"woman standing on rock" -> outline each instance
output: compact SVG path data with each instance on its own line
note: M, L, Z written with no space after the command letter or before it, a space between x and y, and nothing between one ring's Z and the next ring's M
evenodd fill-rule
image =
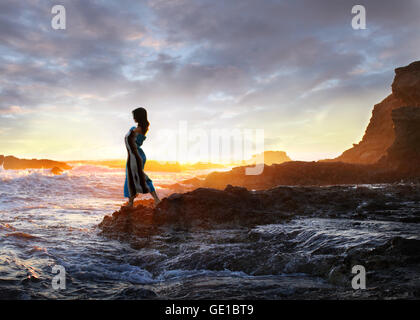
M125 138L125 142L128 154L126 169L126 177L124 187L124 196L129 198L128 206L133 206L134 199L138 193L146 194L150 192L155 200L155 206L161 201L156 193L152 180L144 173L144 168L146 161L146 156L141 147L146 138L145 134L147 133L149 125L147 118L147 111L143 108L138 108L132 111L134 121L137 123L137 127L131 127Z

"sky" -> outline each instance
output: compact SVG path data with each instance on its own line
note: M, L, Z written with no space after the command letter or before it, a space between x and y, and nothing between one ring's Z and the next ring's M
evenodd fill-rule
M364 1L334 0L228 0L140 0L136 1L76 0L51 1L45 0L0 0L0 154L29 158L48 158L60 160L103 159L126 158L124 136L133 124L131 110L142 105L148 110L150 126L144 146L148 159L193 161L204 160L198 150L212 144L212 132L217 131L223 135L236 130L247 140L245 132L263 132L264 150L284 150L293 160L316 160L336 156L361 140L374 106L390 94L395 69L420 59L420 0L368 0ZM58 3L66 8L66 30L56 30L51 27L52 7ZM367 30L352 29L352 7L357 4L365 5Z

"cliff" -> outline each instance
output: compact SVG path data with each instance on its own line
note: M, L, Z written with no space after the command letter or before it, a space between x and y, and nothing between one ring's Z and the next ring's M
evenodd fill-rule
M13 156L0 156L0 165L3 165L3 169L16 169L14 170L23 169L52 169L56 167L54 170L62 169L67 170L71 169L71 166L63 162L56 161L45 159L20 159Z
M391 147L387 150L387 154L379 161L379 164L383 164L393 170L414 176L420 174L420 108L408 106L393 110L392 115L395 131L395 139Z
M420 107L420 61L416 61L405 67L395 69L395 77L392 86L392 93L380 103L374 106L371 119L361 142L355 145L350 149L346 151L340 156L334 159L326 161L339 161L348 163L369 164L375 163L385 156L387 150L393 143L395 139L392 117L392 111L401 107L406 106Z
M393 124L394 138L393 142L379 161L373 164L363 164L339 162L303 162L293 161L269 166L265 165L263 172L259 175L246 175L245 171L246 167L237 167L228 172L212 172L203 181L199 180L195 186L223 189L226 185L230 184L257 190L269 189L281 185L319 186L345 184L363 184L400 182L401 180L410 181L420 181L420 108L407 106L392 110L391 120Z
M374 108L373 115L362 142L346 152L335 160L315 162L307 162L289 161L281 164L265 165L262 174L254 176L245 174L245 166L237 167L227 172L214 172L210 174L203 180L196 181L188 188L201 187L223 189L229 184L257 190L261 190L283 185L321 186L343 184L357 184L390 183L403 181L419 181L420 175L420 62L415 62L406 67L396 69L396 75L392 86L393 94L388 97Z

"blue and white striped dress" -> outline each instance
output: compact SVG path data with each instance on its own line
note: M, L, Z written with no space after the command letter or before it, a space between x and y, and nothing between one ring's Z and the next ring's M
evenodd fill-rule
M130 142L130 141L136 133L132 131L137 127L132 127L129 131L125 137L125 142L127 149L128 155L126 167L126 174L124 186L124 197L132 197L139 193L147 193L142 187L139 172L140 174L141 170L139 170L140 162L137 156L140 156L142 168L143 170L147 159L145 154L141 147L143 143L146 138L147 137L139 133L135 138L135 147ZM151 192L155 190L152 180L145 174L145 182Z

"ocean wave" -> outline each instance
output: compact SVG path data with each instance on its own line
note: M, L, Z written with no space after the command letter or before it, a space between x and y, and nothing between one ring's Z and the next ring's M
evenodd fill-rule
M8 237L12 237L21 239L26 240L38 239L38 237L31 235L27 233L21 232L16 232L12 233L9 233L4 236Z

